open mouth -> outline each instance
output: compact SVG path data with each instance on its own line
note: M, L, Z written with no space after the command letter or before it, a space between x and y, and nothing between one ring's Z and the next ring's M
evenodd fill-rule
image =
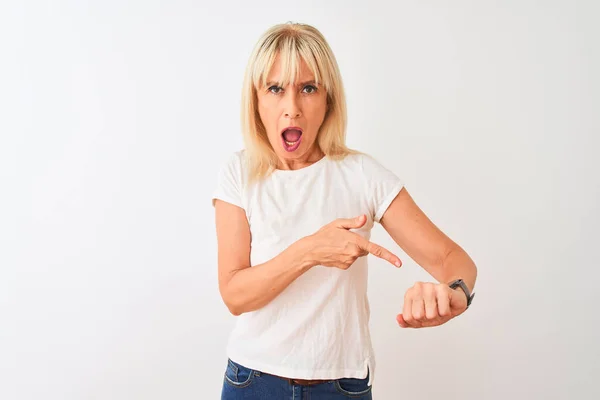
M302 129L298 127L287 127L282 132L282 140L285 150L289 152L294 151L298 148L301 142L302 138Z

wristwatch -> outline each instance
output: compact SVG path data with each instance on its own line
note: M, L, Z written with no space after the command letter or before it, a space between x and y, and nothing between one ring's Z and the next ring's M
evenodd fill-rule
M457 289L455 288L460 287L467 297L467 308L470 306L473 299L475 295L475 293L471 294L468 288L464 282L463 279L458 279L449 283L449 287L452 289Z

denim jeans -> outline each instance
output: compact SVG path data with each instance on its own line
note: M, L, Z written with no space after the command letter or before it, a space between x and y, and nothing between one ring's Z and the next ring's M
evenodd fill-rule
M331 380L323 383L306 386L292 384L285 379L247 368L228 358L222 389L221 400L341 400L345 399L364 400L372 400L372 387L368 385L369 375L365 379L345 378Z

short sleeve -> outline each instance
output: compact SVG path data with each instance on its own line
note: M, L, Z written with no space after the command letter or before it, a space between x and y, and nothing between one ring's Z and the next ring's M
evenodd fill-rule
M241 152L235 152L221 165L217 177L217 185L212 194L212 205L215 206L215 200L219 199L237 206L243 209L242 194L242 171Z
M390 170L385 167L371 156L365 154L362 158L362 169L367 183L369 204L370 204L374 221L379 223L385 212L395 198L404 186L403 180Z

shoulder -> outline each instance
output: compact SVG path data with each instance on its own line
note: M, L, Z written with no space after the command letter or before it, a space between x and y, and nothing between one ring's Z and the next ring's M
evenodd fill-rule
M227 154L220 162L220 169L221 173L226 173L240 175L244 168L246 161L246 151L243 149L234 151Z
M216 198L220 199L237 206L243 208L244 204L243 196L244 192L244 174L243 176L244 150L229 153L221 159L217 174L217 184L213 194L213 206Z
M363 158L368 155L365 153L359 152L355 152L340 156L335 156L330 158L332 162L344 168L358 169L362 169L363 162Z
M348 162L354 165L358 174L367 182L368 187L375 188L386 186L397 186L403 184L402 180L395 171L381 162L373 156L366 153L362 152L348 156Z
M246 153L244 149L227 153L221 160L217 169L218 179L219 185L227 185L234 186L238 188L242 187L246 181L244 173L247 170L245 166L246 164Z
M222 163L223 166L239 166L241 167L244 162L246 158L246 153L245 149L240 149L242 150L237 150L229 153L226 155L224 160Z
M383 170L387 169L383 164L379 162L376 158L369 154L364 152L357 152L346 155L343 159L339 160L339 163L347 167L354 169L364 175L370 175L375 174Z

